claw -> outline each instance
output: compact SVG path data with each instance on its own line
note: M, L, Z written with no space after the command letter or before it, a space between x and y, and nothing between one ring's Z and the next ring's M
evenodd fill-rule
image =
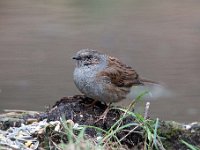
M104 120L103 121L104 124L107 117L108 111L109 113L111 102L107 107L106 109L103 113L95 122L96 123L100 121L100 120Z

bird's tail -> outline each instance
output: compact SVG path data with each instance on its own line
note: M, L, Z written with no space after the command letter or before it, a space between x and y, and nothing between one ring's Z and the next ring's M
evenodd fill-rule
M164 97L169 96L169 92L166 87L162 84L158 82L153 81L145 79L140 79L140 80L142 84L143 85L135 86L134 86L131 88L130 95L131 98L134 98L141 94L146 92L148 94L145 94L143 98L146 100L156 100L156 99Z
M140 82L144 84L147 83L160 85L160 83L155 81L149 80L148 79L140 78Z

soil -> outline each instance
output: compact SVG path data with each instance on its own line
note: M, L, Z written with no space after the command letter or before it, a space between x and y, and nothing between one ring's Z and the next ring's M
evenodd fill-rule
M108 106L100 102L94 102L94 100L84 96L85 95L77 95L73 96L65 97L56 102L54 106L50 109L45 112L41 113L29 114L16 116L15 118L10 119L5 117L5 118L0 119L0 129L5 130L11 127L16 126L20 126L22 122L25 124L30 123L31 119L36 119L39 121L46 119L49 121L53 121L60 120L60 118L67 120L71 120L75 123L82 125L86 125L98 127L104 130L108 131L113 125L116 121L120 119L124 112L123 112L118 109L114 109L110 107L105 119L98 120L99 118L104 112ZM166 149L179 149L184 150L188 149L185 144L179 141L183 140L195 146L200 147L200 123L194 123L190 125L190 128L186 129L184 124L177 123L172 121L173 122L165 121L159 121L158 133L162 138L162 142ZM130 149L134 148L141 149L145 138L143 134L143 130L140 126L136 130L141 132L133 132L128 135L121 143ZM131 126L117 133L117 137L120 139L126 135L130 130L134 128L134 126ZM129 116L122 121L121 124L122 125L129 123L133 123L135 121L135 117ZM86 134L91 137L96 137L97 133L95 129L86 129ZM67 142L66 138L61 138L59 134L56 136L54 136L54 142L58 143L62 140ZM44 137L39 137L41 141L44 140Z

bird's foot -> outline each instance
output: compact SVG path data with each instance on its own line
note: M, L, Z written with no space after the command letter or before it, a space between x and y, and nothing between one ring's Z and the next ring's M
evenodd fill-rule
M103 122L104 123L107 117L107 115L110 109L109 105L100 117L99 115L99 118L94 122L96 123L100 121L101 119Z

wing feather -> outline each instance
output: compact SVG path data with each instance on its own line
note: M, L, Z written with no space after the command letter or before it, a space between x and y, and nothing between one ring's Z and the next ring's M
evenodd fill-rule
M129 66L126 65L120 62L117 58L113 57L109 57L108 60L108 66L105 70L100 72L98 75L101 76L105 76L110 79L110 82L114 85L118 87L131 87L135 85L142 85L142 84L139 79L139 76L135 70Z

